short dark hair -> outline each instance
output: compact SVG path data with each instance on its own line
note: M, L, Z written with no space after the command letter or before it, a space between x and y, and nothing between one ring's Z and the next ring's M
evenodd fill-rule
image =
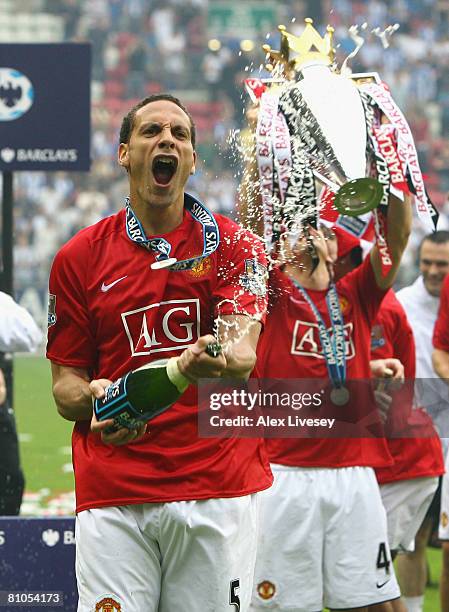
M130 138L134 125L135 116L138 110L150 103L162 100L165 100L173 103L183 110L188 117L190 122L191 142L194 150L195 149L196 139L196 128L191 114L178 98L170 94L160 93L158 94L154 94L143 99L134 106L123 118L120 130L120 143L129 143Z
M437 230L439 231L432 232L425 236L422 240L419 246L418 253L418 257L420 257L423 243L427 241L431 242L435 244L443 244L449 242L449 231L445 230Z

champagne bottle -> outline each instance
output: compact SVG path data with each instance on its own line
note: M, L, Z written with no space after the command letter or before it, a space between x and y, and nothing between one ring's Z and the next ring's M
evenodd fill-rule
M128 373L115 381L105 389L105 394L103 398L93 400L94 412L98 421L114 418L114 425L106 429L106 433L111 433L123 427L129 429L137 429L140 423L149 421L160 414L176 402L189 385L189 380L180 373L177 363L178 357L173 357L165 363L150 363ZM221 351L220 345L213 343L206 346L206 351L210 356L217 357Z

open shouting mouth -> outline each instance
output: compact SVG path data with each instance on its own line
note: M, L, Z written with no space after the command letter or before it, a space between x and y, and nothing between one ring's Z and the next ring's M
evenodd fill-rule
M159 155L154 158L152 165L152 170L153 174L156 184L165 186L169 184L175 173L178 165L178 161L176 157L165 155Z

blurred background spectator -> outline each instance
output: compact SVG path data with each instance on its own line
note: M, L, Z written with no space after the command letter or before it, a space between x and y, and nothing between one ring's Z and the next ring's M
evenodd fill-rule
M322 32L328 23L334 26L339 63L355 46L347 33L350 25L368 23L367 31L399 22L400 28L385 51L376 35L366 34L366 43L351 65L354 71L377 71L389 85L396 100L411 124L429 193L442 214L441 229L449 228L449 27L449 2L433 0L260 0L49 0L0 0L0 42L26 42L91 41L93 46L92 99L92 169L89 175L70 173L17 173L15 179L15 294L40 322L45 321L48 270L53 256L59 246L81 228L120 208L126 193L126 180L116 163L119 127L123 115L135 101L149 94L168 90L185 100L197 123L200 172L192 178L190 189L212 209L231 216L239 174L239 161L233 135L242 125L246 100L241 81L250 74L257 72L264 58L261 45L268 40L275 49L278 45L277 24L285 23L290 31L300 33L306 16L312 17L318 30ZM417 275L416 248L426 230L416 223L399 280L399 285L409 284Z

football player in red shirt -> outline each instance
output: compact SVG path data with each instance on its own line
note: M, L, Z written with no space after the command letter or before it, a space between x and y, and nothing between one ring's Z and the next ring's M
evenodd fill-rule
M441 443L429 417L419 409L414 413L410 412L411 405L408 410L397 411L392 408L390 418L396 422L389 424L395 429L391 431L393 437L388 440L388 446L394 460L394 466L375 470L379 484L391 483L390 487L381 487L382 498L386 507L389 527L389 539L391 551L406 550L411 543L429 505L437 485L437 479L444 471ZM384 298L372 329L371 338L371 360L397 358L404 367L404 376L407 381L415 380L416 361L414 337L404 309L391 289ZM338 244L338 258L334 266L336 280L362 263L362 254L359 241L338 228L334 228ZM407 498L414 504L407 512L405 507ZM400 438L399 426L404 428L405 438ZM415 438L409 437L412 431L417 434L421 431L422 435ZM419 485L423 486L412 490L411 486ZM400 497L403 501L399 510ZM405 399L405 393L399 397Z
M432 358L435 372L449 384L449 275L447 275L444 280L440 298L440 303L437 320L435 325L433 339L434 350Z
M249 605L255 557L257 503L255 493L270 486L272 478L262 440L199 438L197 428L197 392L195 385L198 379L223 376L245 380L254 367L256 346L266 307L266 280L263 249L259 240L226 218L211 213L185 190L187 179L196 168L195 129L191 116L178 99L163 94L144 99L123 120L117 161L128 173L130 193L125 209L76 234L56 255L50 278L49 328L47 354L52 363L53 393L60 415L75 423L72 440L76 490L77 577L79 592L79 612L89 612L106 598L128 612L190 610L213 612L233 605L247 611ZM171 408L136 431L124 428L110 434L111 420L98 422L92 414L92 398L101 398L110 382L147 362L178 356L178 369L192 384ZM218 357L210 357L205 350L215 329L225 348Z
M397 551L412 550L413 541L432 499L438 484L438 477L445 471L441 443L429 416L421 410L411 411L413 394L409 383L415 379L416 361L414 337L404 309L391 289L385 296L372 329L371 342L372 371L375 364L384 362L388 366L390 362L400 359L407 384L385 415L389 433L387 437L388 446L394 461L393 466L376 469L376 476L381 488L382 500L387 513L389 544L394 557ZM363 256L359 240L337 227L333 230L337 239L338 251L334 253L334 272L337 279L362 264ZM401 612L406 608L398 599L393 602L393 609ZM385 375L381 370L373 376L381 377Z
M449 385L449 275L446 275L441 293L438 317L435 325L433 337L433 343L434 349L432 357L433 365L436 373ZM449 452L446 458L446 472L443 478L441 498L441 508L440 515L439 536L442 541L443 555L443 568L440 587L441 608L442 612L449 612L449 474ZM446 424L445 431L449 431L446 420ZM446 437L444 432L442 437Z
M380 486L382 499L387 513L388 531L391 551L413 551L415 538L433 498L438 485L438 477L444 473L444 461L440 439L434 428L430 417L420 407L412 409L413 391L410 386L415 377L416 362L413 332L408 322L404 309L391 289L385 297L373 328L371 354L373 359L393 357L399 358L405 369L406 387L400 391L398 398L392 391L393 403L387 416L388 446L394 460L394 466L376 469L376 475ZM402 610L406 608L397 607L393 609ZM409 402L410 411L406 410Z
M266 441L275 479L273 487L262 495L262 518L252 607L257 611L277 607L299 611L360 608L397 598L399 594L388 545L386 518L373 468L392 464L388 449L379 427L378 434L371 438L317 439L273 438ZM387 275L382 275L380 255L376 246L361 266L334 284L330 272L327 244L322 233L309 229L320 260L315 270L304 241L297 243L287 255L284 263L273 268L270 277L270 302L266 327L258 345L256 371L259 378L331 378L335 393L331 393L336 419L347 401L354 406L364 401L359 397L347 397L346 381L370 378L370 332L382 300L395 278L410 230L412 214L408 197L404 203L392 197L388 212L387 240L393 264ZM340 352L334 349L339 341L345 349Z

